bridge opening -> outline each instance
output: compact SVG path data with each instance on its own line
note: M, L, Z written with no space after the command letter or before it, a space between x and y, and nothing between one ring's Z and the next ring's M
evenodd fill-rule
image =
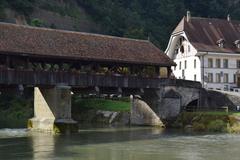
M185 111L190 112L192 112L197 111L199 102L199 99L197 99L192 101L185 107Z

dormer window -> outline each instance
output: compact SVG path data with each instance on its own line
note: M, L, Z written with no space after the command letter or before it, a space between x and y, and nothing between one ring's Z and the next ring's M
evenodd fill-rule
M217 41L217 45L221 48L223 48L225 43L225 40L224 39L220 39Z
M236 40L234 43L237 48L240 48L240 40Z
M185 51L184 43L185 39L184 37L181 37L179 41L180 48L179 48L181 53L183 54Z
M183 55L184 51L184 47L183 44L180 48L180 51Z

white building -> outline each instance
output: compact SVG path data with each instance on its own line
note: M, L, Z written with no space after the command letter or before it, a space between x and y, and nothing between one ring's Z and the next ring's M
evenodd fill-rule
M172 69L174 74L176 78L196 81L200 81L206 89L210 89L238 91L238 88L240 88L240 21L235 21L231 20L229 15L225 21L225 19L203 18L195 17L191 17L190 12L188 12L186 17L184 17L173 32L170 39L168 46L165 52L178 65Z

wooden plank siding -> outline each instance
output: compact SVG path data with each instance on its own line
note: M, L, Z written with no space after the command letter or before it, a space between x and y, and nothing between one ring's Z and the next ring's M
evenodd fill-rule
M4 69L0 69L0 85L16 85L20 84L25 85L31 85L35 86L42 85L55 85L62 84L70 86L89 87L99 86L100 87L111 87L134 88L158 88L168 85L172 86L178 85L190 87L201 87L200 83L189 81L182 81L174 79L156 78L148 78L133 76L125 76L103 75L97 75L82 73L61 72L39 71L32 71L18 70Z

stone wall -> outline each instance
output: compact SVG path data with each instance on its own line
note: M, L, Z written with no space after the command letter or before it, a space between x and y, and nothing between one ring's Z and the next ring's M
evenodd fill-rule
M168 86L164 86L158 89L152 89L144 90L144 95L142 96L142 100L148 104L151 108L160 118L160 119L169 120L176 118L179 114L187 105L193 101L199 101L199 102L198 106L200 104L201 94L201 89L192 87L184 87Z
M163 119L167 119L174 118L178 116L181 110L181 109L180 105L181 106L180 102L181 104L181 99L179 98L164 98L162 102L162 106L164 107L159 107L159 116Z

